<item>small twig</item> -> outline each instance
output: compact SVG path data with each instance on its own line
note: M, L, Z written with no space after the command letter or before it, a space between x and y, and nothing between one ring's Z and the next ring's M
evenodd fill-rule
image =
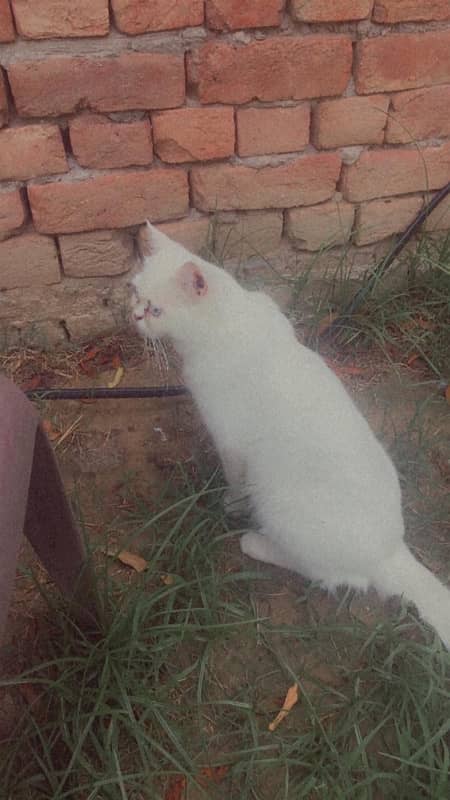
M55 450L58 448L73 431L81 421L83 415L80 415L66 430L62 435L57 441L55 445Z

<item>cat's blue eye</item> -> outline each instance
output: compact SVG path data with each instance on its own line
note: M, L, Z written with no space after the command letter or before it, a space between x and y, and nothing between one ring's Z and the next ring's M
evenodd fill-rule
M152 306L151 309L151 314L156 317L157 317L161 316L162 312L162 310L161 308L156 306Z

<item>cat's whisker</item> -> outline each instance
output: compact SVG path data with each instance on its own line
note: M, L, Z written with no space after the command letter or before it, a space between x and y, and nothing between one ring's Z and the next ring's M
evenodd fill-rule
M162 371L161 360L160 354L158 346L158 340L152 340L148 338L145 341L145 347L147 358L154 368L156 366L157 371L159 375L162 375Z
M159 344L159 340L155 340L154 345L154 350L156 363L158 371L159 377L162 378L163 372L162 365L160 348Z
M154 365L157 369L158 377L162 376L161 375L161 359L159 345L158 340L154 340L153 343Z
M165 371L165 375L166 379L165 382L165 386L168 386L169 380L169 361L166 349L164 344L162 340L158 340L160 344L161 350L161 354Z
M157 355L158 368L161 380L166 387L168 384L168 376L169 366L167 354L164 345L162 341L158 339L159 340L155 340L155 347Z
M154 349L153 344L149 338L145 338L144 341L144 349L146 357L148 363L150 363L152 359L154 356Z

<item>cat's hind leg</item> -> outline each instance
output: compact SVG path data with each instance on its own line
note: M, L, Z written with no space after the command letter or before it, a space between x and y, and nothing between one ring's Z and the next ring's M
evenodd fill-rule
M292 557L285 553L281 547L267 536L256 532L251 531L241 536L240 543L241 551L246 555L256 560L292 570L295 566L292 561Z

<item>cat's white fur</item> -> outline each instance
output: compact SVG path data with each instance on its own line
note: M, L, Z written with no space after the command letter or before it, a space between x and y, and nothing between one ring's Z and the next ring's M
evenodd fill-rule
M241 538L242 551L253 558L294 570L332 590L342 584L364 590L373 585L382 595L403 595L415 604L424 620L434 626L446 646L450 648L450 593L427 568L419 564L405 544L399 482L394 465L341 384L320 357L297 342L293 328L274 302L263 293L246 291L223 270L195 256L148 224L141 236L143 255L142 269L134 279L133 313L140 333L150 339L169 337L182 357L185 381L218 448L228 485L228 504L248 494L257 526Z

